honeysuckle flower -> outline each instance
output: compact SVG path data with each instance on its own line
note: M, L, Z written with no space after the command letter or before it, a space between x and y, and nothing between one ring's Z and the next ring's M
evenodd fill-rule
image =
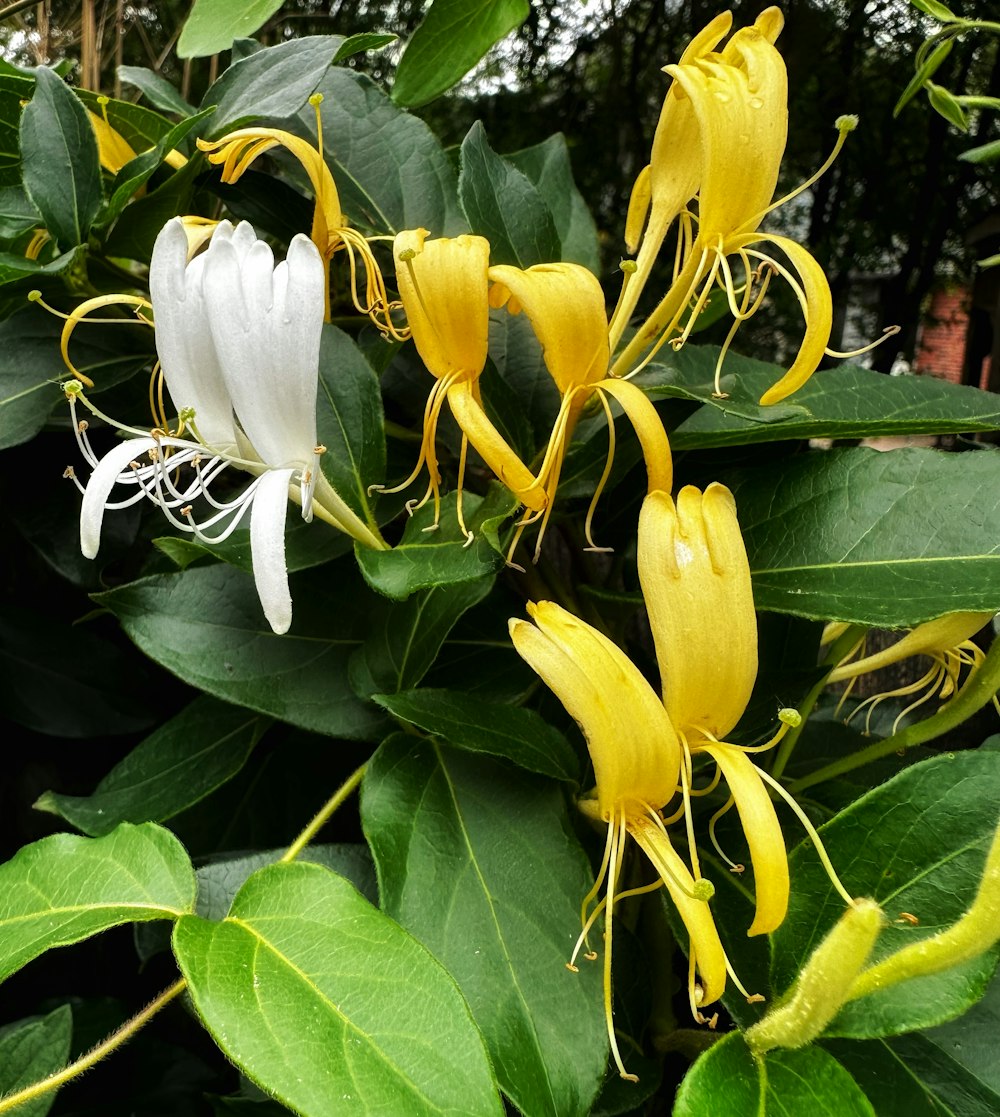
M322 95L316 93L310 100L317 111L317 147L300 137L281 129L262 127L240 128L214 141L197 140L198 146L212 163L222 167L222 182L235 184L258 158L276 147L283 147L300 163L310 182L315 201L311 238L321 256L328 277L330 259L337 251L345 250L349 258L351 278L350 287L353 303L359 312L367 315L385 336L401 341L408 335L394 324L392 315L399 305L389 299L381 271L367 238L351 227L341 208L338 189L322 152L322 129L319 111ZM364 266L366 287L364 300L358 293L357 260ZM329 319L329 290L328 279L324 291L325 316Z
M96 557L105 511L151 498L174 526L211 545L229 536L249 513L254 578L265 615L275 632L286 632L291 622L291 603L284 557L284 530L288 498L300 503L304 520L316 515L369 546L385 548L375 529L357 518L322 475L315 416L325 277L318 251L302 234L292 239L286 260L276 266L270 249L245 222L235 228L226 221L215 226L207 251L189 260L189 230L181 218L169 221L157 238L150 266L150 291L162 377L180 416L176 432L163 425L148 432L120 427L133 436L98 460L88 441L86 423L75 424L79 445L94 472L84 490L81 514L81 547L87 557ZM211 484L232 465L254 475L254 480L231 500L220 501L212 495ZM74 417L77 396L102 419L77 380L66 387ZM109 503L112 490L121 485L132 491L124 500ZM180 437L187 428L194 438Z
M635 385L609 376L608 324L603 292L595 276L583 266L570 263L552 263L522 269L503 264L490 267L490 305L526 315L542 347L543 360L562 398L538 477L549 500L543 514L542 531L548 519L573 431L587 401L596 396L608 417L610 445L608 461L584 524L588 546L596 549L590 532L594 509L610 471L614 448L614 426L608 396L618 404L628 417L640 441L646 464L650 490L669 490L672 483L672 461L668 439L653 404Z
M829 683L850 682L842 697L840 707L846 701L855 683L860 677L913 657L923 656L932 660L929 669L914 682L878 693L865 699L850 714L848 720L867 709L866 732L870 727L872 714L881 703L890 698L918 696L895 717L891 730L894 734L903 718L936 696L943 702L953 697L957 690L964 668L975 673L986 654L972 639L992 618L993 614L982 612L955 612L926 622L910 630L889 646L866 656L866 637L862 634L826 678ZM848 629L847 625L831 624L824 631L823 644L828 645Z
M682 489L676 504L666 492L653 491L645 499L639 523L638 564L661 675L662 699L620 649L598 631L550 601L527 606L534 624L514 618L509 624L514 647L558 697L583 731L594 767L596 788L580 805L584 812L607 827L606 847L596 883L582 905L583 930L570 967L602 910L605 918L604 1009L613 1056L621 1075L628 1078L618 1049L612 1014L611 957L615 902L626 894L617 888L628 835L643 849L676 907L690 937L688 994L695 1019L706 1023L702 1010L722 996L728 974L750 1000L729 964L708 904L715 889L701 874L691 811L692 797L711 792L724 776L730 797L711 819L709 837L733 871L743 871L719 849L714 830L719 817L735 804L750 851L756 891L756 910L748 935L768 933L780 926L788 907L789 879L785 845L768 789L784 797L800 817L846 903L853 902L833 873L815 830L780 785L751 761L751 754L773 747L799 719L794 710L780 711L781 728L768 743L750 748L725 741L746 707L757 672L757 635L748 564L731 493L715 483L703 493L692 487ZM708 760L717 774L705 787L694 788L695 758ZM667 828L682 821L686 860L677 850ZM603 886L606 898L594 904Z
M715 50L731 26L728 14L715 18L694 40L678 64L663 68L673 79L657 131L651 163L638 180L630 207L626 238L631 251L639 241L644 219L649 218L634 268L628 270L611 328L612 348L620 341L671 222L680 217L673 283L658 306L617 357L612 369L616 375L633 374L665 344L683 345L714 287L726 292L735 323L722 348L715 376L718 393L722 362L738 326L759 308L771 276L778 273L791 285L803 311L806 329L799 351L785 375L761 396L761 404L775 404L799 388L815 370L827 349L832 323L832 300L826 276L814 258L793 239L758 231L765 215L812 184L836 156L857 118L839 118L836 149L818 173L782 200L771 202L787 137L787 80L783 60L774 45L784 22L779 9L769 8L749 27L738 30L721 50ZM780 250L790 267L754 245L762 243ZM744 272L738 284L727 257L736 256ZM697 216L687 208L697 198Z
M107 118L107 106L109 98L102 96L97 99L102 111L100 115L89 110L87 114L97 140L99 160L101 166L113 174L117 173L138 154L120 133L112 127ZM164 161L174 169L178 169L188 161L180 151L172 150L165 156Z
M428 239L429 232L423 228L398 233L393 245L398 290L413 341L422 360L435 379L425 407L423 434L419 459L410 477L390 491L399 491L414 481L426 464L429 476L428 488L421 500L411 502L411 509L434 497L437 522L440 500L440 476L436 448L436 433L441 410L446 400L463 434L459 487L461 493L467 443L471 443L497 478L531 510L542 511L547 499L544 489L489 419L482 405L478 381L487 360L489 313L488 289L489 241L476 235Z

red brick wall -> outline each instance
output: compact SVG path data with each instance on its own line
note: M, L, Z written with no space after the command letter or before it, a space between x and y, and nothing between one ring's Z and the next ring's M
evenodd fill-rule
M968 312L969 294L965 287L951 290L939 290L934 293L920 333L914 367L914 372L938 377L954 383L961 383L969 318Z

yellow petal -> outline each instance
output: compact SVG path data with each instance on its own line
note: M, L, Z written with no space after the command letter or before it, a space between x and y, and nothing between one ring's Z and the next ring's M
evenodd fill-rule
M749 936L772 932L782 923L787 912L789 892L789 875L785 842L770 796L754 766L745 753L725 744L703 743L698 750L707 752L719 765L732 794L749 848L753 868L756 899L755 917L748 931Z
M580 727L586 739L595 771L599 812L608 821L616 808L644 804L658 809L673 797L679 776L680 750L676 735L656 693L630 660L612 641L553 602L528 603L528 611L536 623L513 619L509 629L516 650L557 696Z
M627 211L625 229L625 239L627 250L630 254L634 254L638 247L650 208L651 192L651 166L647 165L639 172L632 189Z
M399 232L393 243L397 285L417 349L430 372L438 378L460 373L475 377L481 373L487 357L489 313L487 272L490 246L485 238L468 235L451 238L429 239L426 228Z
M708 1005L718 1000L724 992L726 980L726 958L708 902L692 898L688 893L693 889L694 881L689 870L675 850L664 832L648 817L635 816L626 818L627 829L646 854L664 882L689 934L691 950L701 979L703 990L701 1005Z
M493 305L502 305L499 299L516 301L518 308L526 314L542 347L544 363L562 395L577 386L596 382L606 376L609 362L608 329L604 293L596 277L587 268L571 263L552 263L521 269L506 264L489 268L489 279L502 290L492 296Z
M129 162L136 157L136 153L128 143L103 117L88 110L87 114L96 137L100 164L115 175Z
M640 442L648 474L648 491L662 490L668 493L672 486L672 457L668 437L652 402L637 386L628 381L609 378L600 382L599 389L611 395L626 413Z
M447 389L447 398L455 420L496 477L528 507L534 511L542 511L548 503L545 490L492 423L483 408L474 380L460 380Z
M666 709L678 732L690 735L701 729L721 739L737 724L750 697L757 670L757 632L749 569L732 495L724 486L713 483L703 493L689 485L679 492L676 505L666 492L652 492L646 497L639 518L638 569L657 654Z

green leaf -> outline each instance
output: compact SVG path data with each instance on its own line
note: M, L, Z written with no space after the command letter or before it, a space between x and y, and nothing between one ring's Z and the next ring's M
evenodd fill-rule
M910 0L911 4L920 11L942 22L955 22L958 18L946 5L937 0Z
M34 88L34 80L0 71L0 187L21 186L21 161L19 143L19 127L23 102L31 98Z
M325 324L321 341L317 411L317 426L320 443L327 447L320 460L324 475L341 497L360 518L374 528L375 522L368 493L369 486L381 482L385 474L385 435L381 393L378 377L350 336L335 326Z
M398 37L393 34L370 32L364 32L351 35L345 38L333 59L334 65L347 58L359 53L380 49L396 41Z
M396 717L416 726L458 748L510 760L522 768L568 782L577 782L580 778L580 760L567 739L534 711L494 702L456 690L427 688L373 696L376 702Z
M72 1013L68 1005L64 1005L43 1017L34 1017L0 1029L0 1096L4 1096L43 1079L63 1068L69 1057L73 1026ZM51 1091L17 1107L18 1117L45 1117L55 1100L57 1092Z
M507 160L523 173L537 189L551 213L561 245L560 259L582 265L596 274L600 272L600 255L597 230L593 217L574 180L566 139L561 133L556 133L541 143L508 155Z
M197 1011L220 1047L249 1078L304 1117L328 1117L334 1104L338 1114L401 1113L439 1117L445 1112L500 1115L502 1111L481 1039L451 978L421 945L361 897L348 882L321 867L305 863L273 865L254 874L236 896L230 918L213 924L192 915L179 921L173 946Z
M951 92L931 81L926 81L925 86L929 102L936 112L954 126L963 132L968 132L968 119L962 105Z
M989 164L1000 160L1000 138L958 154L958 159L976 164Z
M138 826L123 824L110 834L98 839L58 834L23 847L13 859L0 866L0 981L51 948L68 945L123 923L176 918L194 909L195 875L185 850L171 833L151 823Z
M528 0L433 0L407 45L397 68L392 95L394 101L403 106L415 107L429 102L451 87L475 66L491 47L524 21L529 11Z
M385 724L382 714L353 695L346 677L347 660L368 630L369 595L359 592L358 577L343 566L325 568L321 576L292 579L292 594L299 601L292 633L276 637L263 617L252 578L229 566L194 567L178 574L152 576L93 597L117 615L128 635L142 650L185 681L214 696L324 734L352 739L373 739Z
M83 105L60 78L45 66L37 69L34 97L21 113L20 142L24 186L53 237L65 250L85 242L102 203L101 176L96 138Z
M107 116L108 122L138 154L157 145L176 125L159 113L129 101L109 99L105 105L101 103L97 92L81 89L75 92L87 109L99 116Z
M362 789L362 822L376 861L383 908L422 941L446 965L458 983L487 1042L502 1089L523 1113L564 1117L587 1113L603 1077L607 1051L598 966L583 966L577 975L565 968L580 927L580 904L593 880L588 862L572 833L562 793L556 785L500 764L399 734L386 740L368 766Z
M670 436L672 448L688 449L812 438L854 438L909 434L966 433L1000 429L1000 406L995 395L970 387L954 385L930 376L888 376L850 364L816 373L784 404L760 408L755 401L782 375L781 367L741 356L727 355L722 385L729 398L722 400L712 399L718 347L689 345L643 372L635 380L654 398L676 397L697 400L705 404L679 423Z
M893 110L893 118L897 117L906 104L916 95L924 84L937 70L947 57L953 46L954 39L946 39L935 47L926 60L918 69L902 93Z
M0 239L12 240L24 233L39 226L41 222L41 216L20 185L0 186ZM5 258L14 254L4 253Z
M183 116L189 116L195 113L195 109L168 80L158 73L144 66L118 66L117 73L121 81L136 88L158 109L164 112L171 112Z
M356 553L359 566L367 582L380 593L395 599L405 599L419 590L471 581L496 573L505 563L498 539L498 527L518 507L515 499L504 486L493 485L485 499L464 492L463 501L467 527L475 534L471 544L459 528L456 510L457 495L449 492L442 500L440 525L434 530L434 509L432 500L408 519L401 541L390 551L379 551L357 546Z
M294 116L316 90L343 41L342 36L307 36L262 49L234 63L207 91L200 106L201 110L213 104L218 107L209 132L209 138L216 138L248 121L264 117L280 119Z
M814 1046L796 1050L781 1050L770 1053L760 1062L755 1061L739 1033L734 1032L715 1044L698 1059L682 1082L678 1092L673 1117L754 1117L809 1114L813 1117L876 1117L876 1112L848 1071L823 1049Z
M403 602L379 599L369 618L369 634L362 647L353 654L349 663L350 680L355 693L368 697L377 692L395 692L415 687L429 670L444 640L462 614L485 598L492 587L492 577L420 590Z
M195 0L181 32L176 49L179 58L203 57L229 50L236 38L250 37L282 6L283 0L253 0L236 3L231 0Z
M727 480L735 495L748 552L757 608L819 619L835 619L892 628L910 626L952 611L996 611L1000 606L1000 456L993 452L948 454L933 450L899 449L887 453L857 448L808 454L740 472Z
M108 236L104 246L105 255L112 257L121 257L142 262L149 262L155 240L163 226L172 217L189 211L196 180L204 171L204 159L199 155L188 160L186 164L166 178L162 183L142 197L134 200L126 207Z
M78 264L85 250L81 245L59 255L47 263L40 262L14 253L0 252L0 284L8 284L27 279L39 280L43 277L61 275Z
M105 835L121 822L163 822L203 799L242 768L267 724L252 712L202 696L146 738L105 776L92 794L83 798L46 791L33 806L57 815L91 836Z
M535 264L555 261L560 258L560 240L552 214L542 194L522 171L490 147L483 125L476 121L462 143L459 191L462 207L473 232L487 238L491 244L490 264L508 264L526 268Z
M324 155L336 179L344 211L355 224L392 234L408 228L427 227L434 236L454 235L465 230L458 204L456 174L438 139L423 121L399 108L367 77L344 68L332 67L324 76L317 90L323 94L322 117ZM312 108L301 120L309 135L315 135Z
M966 911L978 889L987 850L996 828L1000 780L995 752L948 754L912 766L858 800L819 831L834 866L851 895L870 896L884 907L889 922L878 939L872 958L875 962L952 924ZM939 1024L965 1011L983 994L997 962L997 949L944 972L908 981L846 1004L825 1033L834 1036L870 1039ZM788 917L773 937L772 970L775 988L785 990L804 961L843 911L843 901L834 890L810 842L804 842L790 856L792 891ZM901 911L918 917L916 926L900 916Z

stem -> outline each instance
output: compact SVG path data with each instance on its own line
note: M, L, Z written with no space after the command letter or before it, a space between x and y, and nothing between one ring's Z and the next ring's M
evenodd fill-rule
M325 804L295 840L280 859L281 864L294 861L322 828L333 814L357 787L364 775L367 766L367 762L356 769Z
M43 0L17 0L17 2L12 3L0 9L0 22L26 9L39 5Z
M993 644L978 668L974 670L956 696L935 714L857 752L832 763L792 783L789 790L796 793L867 764L931 740L958 726L993 698L1000 686L1000 638Z
M162 993L145 1008L129 1020L110 1036L76 1061L63 1069L17 1092L0 1099L0 1115L58 1088L89 1069L109 1054L124 1044L156 1014L186 988L187 982L182 977Z

